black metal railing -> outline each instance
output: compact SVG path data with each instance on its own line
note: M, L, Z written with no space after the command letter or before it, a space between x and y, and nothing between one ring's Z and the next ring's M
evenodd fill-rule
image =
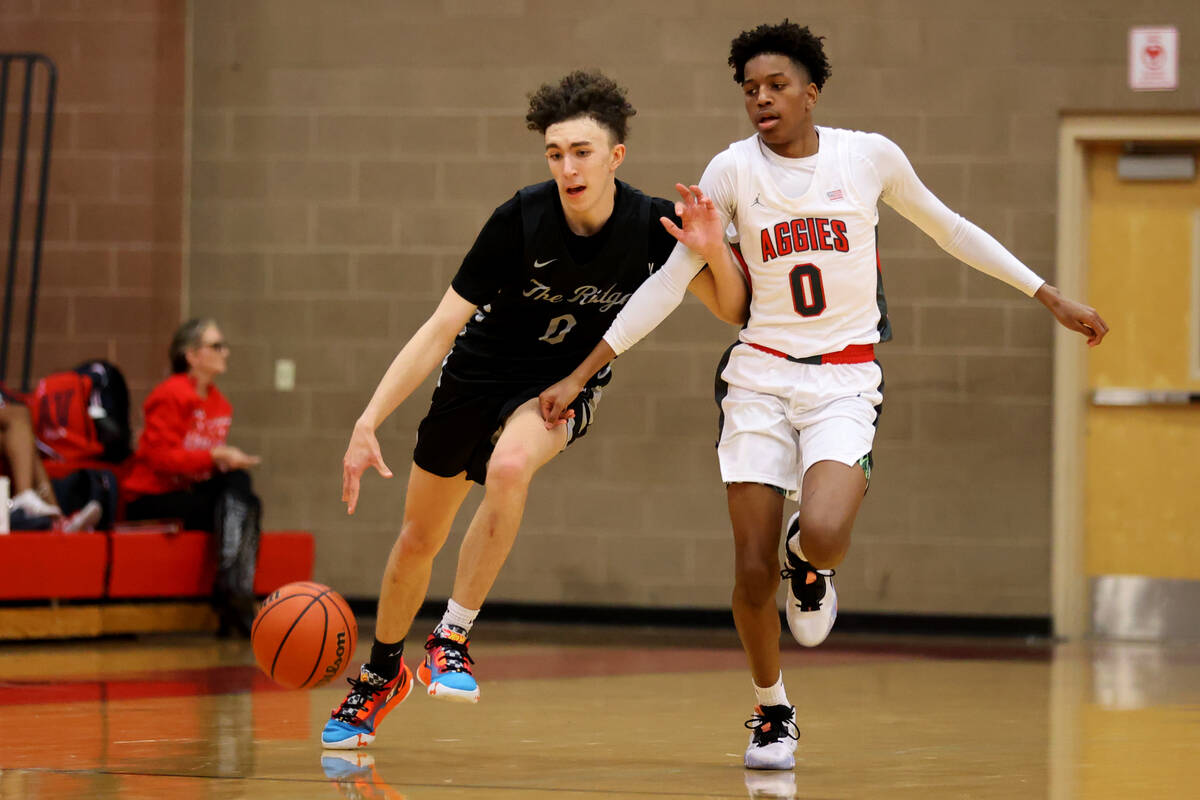
M6 380L12 328L14 297L22 239L22 213L25 202L25 184L30 136L30 127L34 114L34 86L39 67L43 67L46 76L44 101L40 104L43 115L42 145L40 151L40 170L37 182L34 226L32 231L28 297L25 321L24 353L20 389L24 392L29 391L39 285L57 81L57 70L52 60L38 53L0 53L0 171L7 151L6 130L10 83L20 87L21 99L18 118L8 247L0 337L0 381Z

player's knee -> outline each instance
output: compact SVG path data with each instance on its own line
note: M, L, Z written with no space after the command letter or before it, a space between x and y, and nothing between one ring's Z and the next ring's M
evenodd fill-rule
M395 546L394 551L397 559L402 561L409 560L425 560L432 559L440 549L443 539L431 529L415 521L409 520L403 525Z
M489 490L499 490L503 491L516 490L524 491L528 485L530 477L530 460L526 453L519 451L510 451L494 454L488 464L486 480L486 485Z
M780 573L778 559L764 554L739 558L735 568L735 596L752 605L758 605L773 600L780 582Z
M817 569L827 569L835 567L843 560L850 544L851 523L831 516L815 516L810 519L802 519L800 545L806 559Z
M769 603L774 603L780 581L778 571L764 571L748 577L744 580L735 580L734 597L747 605L756 607Z

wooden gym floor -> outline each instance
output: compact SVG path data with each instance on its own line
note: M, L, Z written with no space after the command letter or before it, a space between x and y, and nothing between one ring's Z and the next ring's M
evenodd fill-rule
M385 722L373 747L341 755L321 751L318 731L346 684L299 692L278 690L257 673L247 643L200 637L166 637L45 644L5 644L0 651L0 800L71 798L224 800L228 798L543 799L855 798L1127 798L1193 796L1200 781L1200 646L1115 643L1050 644L1045 641L867 637L837 634L815 651L789 645L784 657L789 696L798 705L802 734L794 773L753 773L741 768L752 696L740 649L731 631L496 624L482 622L472 640L483 700L473 707L428 699L418 688ZM409 664L423 650L410 643ZM356 665L370 649L360 641Z

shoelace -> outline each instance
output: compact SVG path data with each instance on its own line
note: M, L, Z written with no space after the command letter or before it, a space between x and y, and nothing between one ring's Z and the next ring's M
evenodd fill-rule
M745 727L753 731L753 738L755 746L762 747L786 738L799 739L799 731L794 721L794 709L789 706L778 706L756 707L754 715L744 723Z
M425 649L431 652L439 647L443 649L441 661L441 666L448 672L464 672L471 675L469 664L475 663L467 651L467 645L432 633L430 638L425 642Z
M339 707L334 711L333 718L347 722L357 722L357 712L365 709L367 702L375 695L387 690L387 684L377 685L368 680L347 677L347 681L351 687L351 692Z
M802 611L819 611L826 592L825 581L814 581L810 583L804 582L798 589L794 580L792 590L798 601ZM802 578L811 572L827 579L836 575L835 569L820 570L815 568L807 561L796 559L798 565L783 568L780 573L783 579Z

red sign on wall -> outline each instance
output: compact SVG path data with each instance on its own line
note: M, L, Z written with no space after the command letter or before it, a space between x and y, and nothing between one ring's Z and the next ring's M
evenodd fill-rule
M1162 91L1178 89L1179 38L1177 29L1172 26L1136 27L1130 29L1129 44L1129 87L1136 91Z

